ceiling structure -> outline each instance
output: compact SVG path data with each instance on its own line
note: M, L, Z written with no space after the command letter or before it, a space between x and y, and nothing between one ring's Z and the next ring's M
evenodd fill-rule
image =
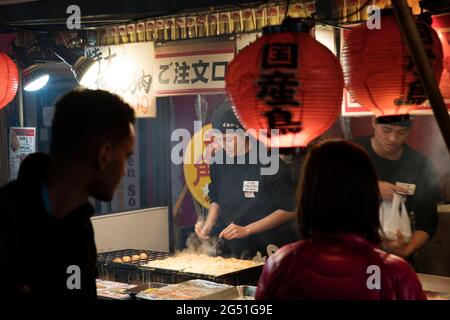
M63 0L0 0L0 33L15 31L67 31L66 22L68 17L67 8L72 5L76 5L80 8L82 19L82 27L86 29L124 23L155 17L173 15L211 9L224 9L232 7L240 9L274 1L270 0L181 0ZM450 11L450 0L420 0L424 7L434 12L441 12ZM315 1L317 7L323 7L335 5L337 0L302 0L306 2Z
M233 7L243 8L269 2L270 1L208 0L191 0L187 1L173 0L156 1L142 0L125 1L123 0L57 0L35 1L7 0L0 0L0 32L23 31L62 31L67 30L66 21L70 14L66 13L67 9L70 5L75 5L79 6L81 12L83 28L93 28L107 25L125 23L141 19L192 12L199 10L217 9Z

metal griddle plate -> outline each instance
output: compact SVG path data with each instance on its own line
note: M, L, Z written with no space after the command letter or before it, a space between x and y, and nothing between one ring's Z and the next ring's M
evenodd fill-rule
M144 265L141 266L141 269L145 269L154 272L170 275L184 275L194 278L192 279L199 278L218 279L227 278L243 274L249 272L255 272L262 271L263 265L263 264L252 267L245 268L235 271L218 275L204 274L197 273L187 272L180 270L176 270L163 268L151 267Z

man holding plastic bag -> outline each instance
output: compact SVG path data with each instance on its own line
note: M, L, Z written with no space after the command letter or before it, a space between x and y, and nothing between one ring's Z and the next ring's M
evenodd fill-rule
M437 225L437 203L440 197L436 175L431 161L404 143L410 132L412 124L412 119L405 115L399 116L374 118L372 122L374 133L373 137L365 137L355 139L369 154L378 176L382 203L380 207L380 221L382 228L383 247L388 251L399 256L406 258L424 246L434 236Z

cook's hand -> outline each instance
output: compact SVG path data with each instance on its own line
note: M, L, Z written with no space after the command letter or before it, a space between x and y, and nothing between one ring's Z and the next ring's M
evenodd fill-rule
M405 241L403 234L398 230L397 231L397 239L395 240L391 240L383 238L382 241L382 246L391 253L399 256L403 258L405 258L409 256L412 252L410 252L409 247L409 243Z
M379 181L378 183L381 195L383 200L390 201L394 200L393 199L394 193L403 193L407 194L408 192L407 190L399 186L397 186L388 182L383 181Z
M195 232L199 238L204 240L209 239L209 233L211 232L212 228L212 227L201 220L199 220L195 225Z
M240 226L233 223L229 225L224 229L222 231L219 235L219 238L224 238L228 240L236 239L240 238L244 238L248 236L249 236L249 230L245 227Z

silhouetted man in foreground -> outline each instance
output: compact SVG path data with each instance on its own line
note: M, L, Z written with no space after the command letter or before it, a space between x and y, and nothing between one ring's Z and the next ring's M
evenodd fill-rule
M119 97L105 91L77 90L68 93L56 103L52 129L50 154L35 153L27 157L22 163L17 180L10 183L0 189L0 270L3 294L10 298L57 299L96 299L96 250L93 229L90 219L94 212L94 207L87 201L90 196L103 201L110 201L117 186L125 172L126 159L133 153L135 138L134 122L135 118L133 109Z

